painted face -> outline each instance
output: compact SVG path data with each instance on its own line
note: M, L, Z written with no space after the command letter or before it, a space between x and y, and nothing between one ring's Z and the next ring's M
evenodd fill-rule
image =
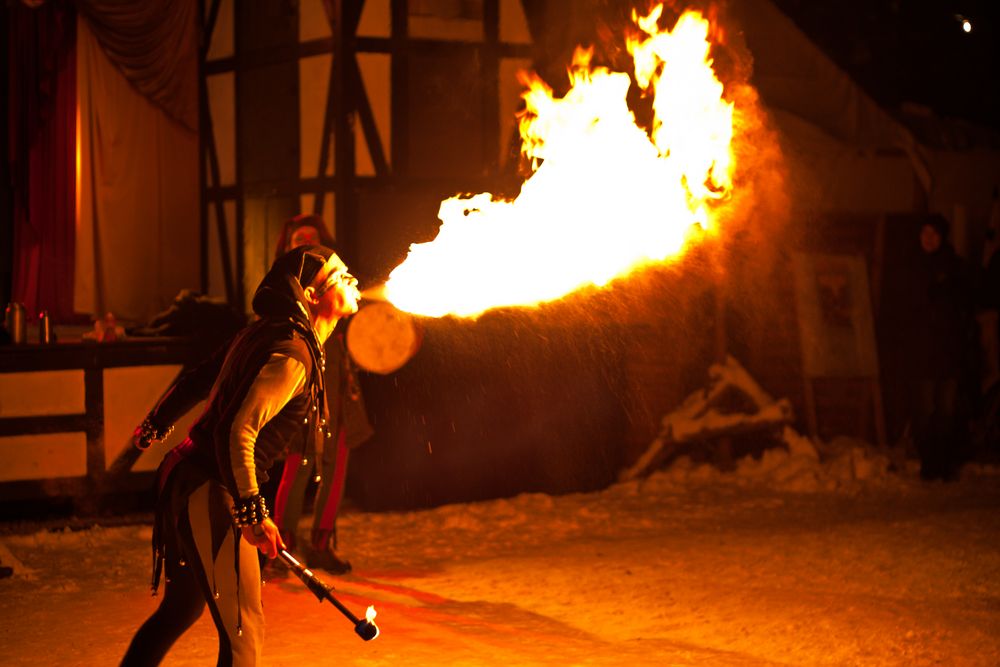
M289 250L305 245L320 245L320 237L319 232L314 226L308 225L303 225L293 231L289 240Z
M360 295L357 286L357 280L349 272L346 266L335 253L329 259L324 271L326 277L316 288L315 297L321 300L321 304L329 304L333 313L340 317L346 316L357 312Z
M942 238L937 229L931 225L924 225L921 230L920 239L921 246L925 253L934 253L941 246Z

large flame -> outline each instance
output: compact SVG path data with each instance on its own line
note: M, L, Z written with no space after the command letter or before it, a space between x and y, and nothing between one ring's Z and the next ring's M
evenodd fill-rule
M537 304L559 298L586 285L601 286L644 265L677 257L694 238L715 232L712 203L724 198L731 184L732 105L722 99L723 87L711 68L708 21L693 10L683 14L671 32L657 29L662 7L658 5L648 17L632 16L641 33L627 42L635 64L635 81L653 98L654 121L649 132L638 126L625 98L631 83L630 75L589 66L591 53L578 48L570 74L572 87L562 99L553 98L552 90L535 75L524 75L526 111L521 118L522 151L536 168L514 201L496 201L490 193L448 199L440 205L441 228L433 242L412 245L407 259L390 274L384 296L401 310L426 316L476 316L494 307Z

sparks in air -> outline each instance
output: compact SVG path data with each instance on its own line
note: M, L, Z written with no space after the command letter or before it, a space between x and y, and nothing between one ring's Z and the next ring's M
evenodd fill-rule
M715 211L731 189L733 106L723 98L723 87L712 69L708 22L699 12L685 12L670 31L658 29L661 5L645 18L632 14L639 33L626 42L634 61L634 82L653 98L653 122L649 131L639 126L625 98L633 79L628 74L590 66L591 52L578 48L570 71L571 89L559 99L538 76L523 74L525 109L519 123L523 153L534 169L514 200L495 200L490 193L448 199L441 204L439 214L442 224L435 240L411 246L407 259L392 272L385 286L384 296L399 309L424 316L477 316L490 308L535 305L560 298L586 286L602 286L641 267L678 257L693 241L717 233Z

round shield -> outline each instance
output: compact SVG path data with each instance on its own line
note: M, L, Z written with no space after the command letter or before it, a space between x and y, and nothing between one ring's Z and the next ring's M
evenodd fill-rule
M347 349L353 359L362 369L379 374L386 374L396 371L406 363L418 351L421 340L421 332L413 316L397 309L387 302L376 302L364 306L353 316L347 329L346 338Z

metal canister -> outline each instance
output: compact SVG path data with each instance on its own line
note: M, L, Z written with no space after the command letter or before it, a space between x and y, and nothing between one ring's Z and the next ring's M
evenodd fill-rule
M11 338L11 342L15 344L23 344L27 342L26 313L24 305L17 302L12 302L7 305L5 313L5 325Z
M48 344L53 342L52 330L50 317L47 311L42 311L39 315L39 343L44 344Z

